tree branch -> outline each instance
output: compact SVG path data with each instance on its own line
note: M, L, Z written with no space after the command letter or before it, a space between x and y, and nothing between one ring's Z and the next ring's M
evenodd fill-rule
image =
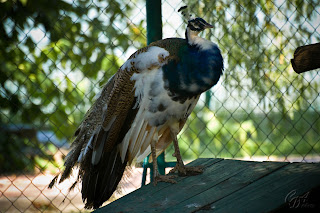
M300 73L320 68L320 43L316 43L316 44L307 45L298 47L295 51L294 54L294 58L290 60L293 68L296 73Z

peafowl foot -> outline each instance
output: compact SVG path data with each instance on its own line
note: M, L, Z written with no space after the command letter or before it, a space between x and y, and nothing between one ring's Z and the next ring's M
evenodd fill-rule
M178 175L181 176L191 176L198 175L204 172L204 167L202 166L185 166L183 163L182 165L178 163L177 163L175 167L169 172L170 174L173 173L178 172Z
M153 183L154 185L155 186L156 186L158 182L163 182L172 183L174 184L178 182L173 179L177 177L176 175L157 175L154 179Z

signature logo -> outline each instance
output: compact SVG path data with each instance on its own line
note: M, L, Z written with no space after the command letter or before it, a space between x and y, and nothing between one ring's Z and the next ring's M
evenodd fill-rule
M285 198L285 202L288 203L290 209L291 208L315 208L315 204L312 204L308 202L309 194L311 192L306 192L305 194L301 195L297 195L297 191L296 190L292 190L287 194Z

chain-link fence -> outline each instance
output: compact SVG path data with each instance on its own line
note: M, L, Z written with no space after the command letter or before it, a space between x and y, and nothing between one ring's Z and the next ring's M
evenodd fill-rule
M119 1L101 1L63 0L52 1L22 0L8 1L0 2L1 23L0 28L0 123L1 127L0 136L0 212L54 211L84 211L78 187L70 193L67 189L71 182L64 183L53 189L47 189L49 182L62 166L74 132L101 87L108 79L134 51L146 45L145 2L138 0L125 2ZM200 35L217 43L222 51L225 63L225 69L223 77L215 87L201 96L200 100L179 137L179 141L184 160L190 161L200 157L217 158L232 158L250 160L270 160L307 162L320 160L320 78L317 70L298 75L293 72L290 61L297 46L319 42L320 38L320 7L317 0L301 1L262 1L256 2L238 0L206 1L170 1L162 1L163 25L163 37L184 37L185 24L177 10L185 4L189 5L193 13L213 24L215 28ZM124 184L124 194L140 187L142 168L133 168L131 177ZM165 153L166 161L174 161L172 154L174 149L170 146Z

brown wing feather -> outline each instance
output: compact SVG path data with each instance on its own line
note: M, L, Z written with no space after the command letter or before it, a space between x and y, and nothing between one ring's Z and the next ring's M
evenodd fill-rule
M71 146L71 150L66 158L65 164L65 168L61 175L59 183L63 181L70 176L73 167L79 167L79 176L75 183L82 181L82 197L85 203L85 208L97 208L112 195L121 179L127 163L127 156L123 163L121 159L117 145L122 142L124 137L130 128L138 109L134 109L136 99L134 96L134 82L130 80L133 73L139 72L133 64L130 65L119 69L117 73L113 76L103 88L100 96L88 111L84 119L75 134L75 138ZM170 58L166 60L179 60L177 57L179 45L185 45L186 41L182 39L174 38L172 39L167 39L152 43L150 46L158 46L164 48L170 52ZM146 52L149 47L145 47L135 52L129 59L134 59L141 53ZM52 181L48 187L52 187L58 179L58 174ZM96 152L97 158L95 162L92 156ZM167 145L169 138L165 140ZM102 146L102 150L99 154L99 152Z
M132 73L125 70L120 70L115 76L112 90L108 93L102 94L101 99L106 99L107 108L105 112L102 106L100 109L100 117L102 114L104 118L100 120L96 125L98 129L95 133L96 140L91 151L85 157L83 163L80 163L80 170L84 174L81 176L82 180L82 197L85 203L85 208L97 208L102 205L104 201L108 200L115 190L118 184L121 179L127 163L127 159L122 163L117 146L117 144L121 143L125 134L130 127L137 111L133 109L135 97L134 99L133 83L130 79ZM96 165L92 165L92 153L99 149L102 144L103 147L101 156L100 156ZM111 121L113 117L116 117L109 130L105 130L106 127Z

